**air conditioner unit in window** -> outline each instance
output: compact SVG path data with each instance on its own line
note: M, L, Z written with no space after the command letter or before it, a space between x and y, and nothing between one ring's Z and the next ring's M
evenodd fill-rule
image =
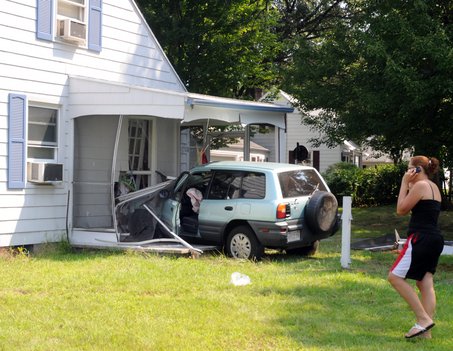
M58 36L65 40L76 42L85 42L86 38L86 24L82 23L69 19L58 20Z
M45 163L39 163L29 162L27 165L27 180L30 182L44 184L51 184L57 182L61 182L63 179L63 164Z

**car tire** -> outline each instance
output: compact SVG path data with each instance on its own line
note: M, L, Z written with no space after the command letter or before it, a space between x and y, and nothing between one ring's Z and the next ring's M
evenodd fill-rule
M229 234L226 241L226 247L225 247L227 255L234 258L240 259L259 260L264 253L264 248L258 241L253 231L247 226L239 226L232 229Z
M287 254L292 255L308 256L312 256L315 255L318 250L320 242L321 241L317 240L316 241L312 243L308 246L299 248L291 249L287 249L286 252Z
M324 191L316 191L310 199L305 209L305 219L311 231L316 234L325 234L332 233L336 223L338 210L338 203L335 197L332 193Z

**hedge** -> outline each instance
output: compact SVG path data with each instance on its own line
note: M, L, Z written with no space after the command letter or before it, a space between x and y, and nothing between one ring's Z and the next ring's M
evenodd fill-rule
M372 167L361 169L352 164L341 162L331 166L322 174L332 192L336 197L341 205L343 196L351 196L352 200L353 206L360 207L378 206L392 204L396 203L398 195L401 179L407 167L407 163L395 165L379 165Z

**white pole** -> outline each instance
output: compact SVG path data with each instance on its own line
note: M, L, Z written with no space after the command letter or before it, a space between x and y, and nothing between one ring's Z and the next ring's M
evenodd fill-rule
M351 240L351 228L352 214L351 207L352 201L350 196L344 196L343 199L342 225L342 236L341 259L341 264L342 268L349 269L351 262L350 254Z

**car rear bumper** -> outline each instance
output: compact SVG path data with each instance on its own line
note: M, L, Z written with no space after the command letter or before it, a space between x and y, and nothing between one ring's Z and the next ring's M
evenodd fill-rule
M303 221L293 222L277 222L273 223L253 221L255 222L248 222L253 229L259 241L263 246L271 248L283 248L281 249L295 248L307 246L318 240L324 239L333 235L338 227L337 224L332 232L323 234L315 234L305 225Z

